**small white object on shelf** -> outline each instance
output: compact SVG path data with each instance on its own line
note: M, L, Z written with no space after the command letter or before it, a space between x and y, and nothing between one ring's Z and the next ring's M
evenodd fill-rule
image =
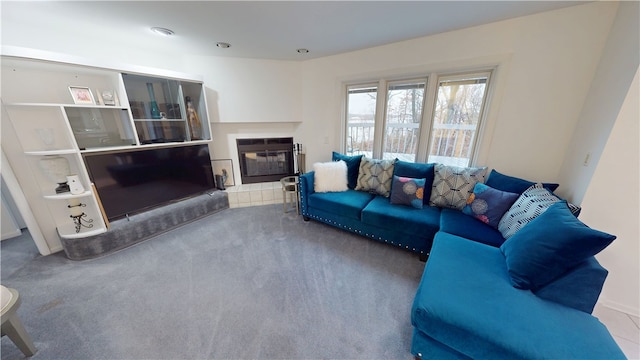
M85 190L82 184L78 175L74 174L75 175L70 175L65 178L67 178L67 182L69 186L71 194L76 195L81 194L85 192Z

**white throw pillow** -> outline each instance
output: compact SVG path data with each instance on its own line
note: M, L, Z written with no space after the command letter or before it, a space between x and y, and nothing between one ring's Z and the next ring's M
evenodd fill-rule
M314 192L340 192L348 190L347 167L346 162L342 160L338 161L321 163L314 163L313 168L315 173L314 178Z

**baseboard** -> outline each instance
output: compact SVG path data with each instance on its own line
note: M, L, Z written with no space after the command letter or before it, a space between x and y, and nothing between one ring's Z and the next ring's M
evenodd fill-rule
M64 249L61 243L60 245L52 247L50 247L50 254L53 254L64 250Z
M598 302L604 306L611 309L621 312L625 313L625 314L637 317L640 317L640 309L638 308L630 307L626 305L618 303L614 301L606 300L602 300Z

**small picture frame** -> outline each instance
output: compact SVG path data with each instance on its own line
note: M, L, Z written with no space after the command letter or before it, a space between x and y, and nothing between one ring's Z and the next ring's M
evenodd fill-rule
M69 86L69 90L73 99L75 104L86 105L94 105L95 101L93 95L91 91L88 87L73 86Z
M233 172L232 159L220 159L218 160L212 160L212 166L214 175L217 181L221 175L224 180L224 187L235 186L235 182ZM219 184L217 188L220 188Z

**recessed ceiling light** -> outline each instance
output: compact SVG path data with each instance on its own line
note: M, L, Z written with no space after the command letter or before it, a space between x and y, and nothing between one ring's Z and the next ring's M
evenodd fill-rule
M151 29L154 33L165 36L170 36L174 34L174 31L171 30L166 28L158 27L152 27Z
M309 53L309 50L304 48L299 48L301 49L297 49L296 51L301 54L305 54Z
M216 46L220 48L224 48L225 49L230 47L231 45L228 43L222 42L218 42L217 44L216 42Z

